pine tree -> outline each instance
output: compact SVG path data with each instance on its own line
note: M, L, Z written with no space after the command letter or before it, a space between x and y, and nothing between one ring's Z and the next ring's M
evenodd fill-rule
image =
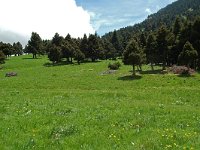
M1 50L0 52L0 64L6 63L5 62L5 60L6 58L3 52Z
M84 34L84 36L81 40L80 45L80 49L83 53L85 56L85 58L89 58L88 45L88 39L86 34Z
M147 60L147 62L151 64L152 72L154 69L153 64L157 62L158 53L157 50L157 44L155 35L151 34L150 34L147 39L147 41L145 49Z
M71 62L72 63L74 55L75 48L76 44L71 37L69 33L65 38L63 43L62 46L62 50L63 58L66 58L67 60L67 62Z
M182 25L179 17L177 17L174 23L173 30L173 32L176 38L178 35L179 34L180 34L182 27Z
M104 44L105 58L108 59L115 59L117 55L117 54L116 50L111 42L108 41L110 40L104 39Z
M91 58L92 62L93 62L97 59L99 58L100 48L98 38L96 34L95 35L91 34L88 39L88 57Z
M77 62L80 66L80 62L84 60L85 59L85 55L79 50L81 49L76 49L74 54L75 58L76 61L77 59Z
M64 41L64 38L57 33L56 32L52 40L52 44L57 45L55 46L60 46L61 47Z
M200 71L200 17L198 17L195 21L192 27L191 42L194 47L197 51L199 55L198 56L198 68Z
M140 43L140 47L145 48L146 44L147 40L146 42L146 37L144 33L142 31L142 34L141 34L139 39Z
M13 43L13 51L14 49L13 53L16 57L17 55L19 55L17 56L22 55L23 48L21 43L19 42L15 43Z
M136 75L135 68L136 65L141 65L143 54L140 48L139 47L138 43L134 40L133 40L127 45L126 49L123 54L123 63L126 65L132 65L133 69L133 76L135 76Z
M28 42L27 48L28 52L33 54L33 58L37 58L37 56L36 55L40 53L42 49L42 40L40 36L36 32L32 32L32 34L30 40Z
M117 54L117 56L122 56L123 50L122 43L120 42L116 29L113 33L112 37L111 42L116 50Z
M162 25L159 29L157 35L157 44L159 53L160 61L162 62L163 66L163 70L167 69L166 68L167 61L168 55L168 43L167 39L168 33L169 32L166 27Z
M188 41L187 41L184 46L183 50L180 54L179 56L179 60L180 64L185 65L186 65L189 69L190 65L194 64L194 63L196 60L198 56L198 55L197 51L193 48L192 44Z
M50 49L49 52L48 56L49 60L53 62L53 64L60 62L62 57L61 48L60 47L55 45L56 44L52 44Z

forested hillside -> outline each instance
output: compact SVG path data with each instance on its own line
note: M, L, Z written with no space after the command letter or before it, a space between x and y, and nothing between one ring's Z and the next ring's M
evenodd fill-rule
M118 56L123 53L124 63L130 65L140 65L146 63L156 64L157 63L163 63L163 69L165 69L165 66L180 65L184 65L193 68L200 68L200 17L199 19L200 11L200 0L179 0L175 2L162 9L156 13L151 15L144 21L142 23L120 29L121 30L114 31L104 35L102 39L110 41L113 44L117 51L119 51ZM121 46L120 48L116 47L116 43Z
M139 34L141 32L147 32L158 29L162 23L166 25L169 29L171 27L175 20L178 15L182 20L195 21L193 20L197 17L196 16L200 15L200 1L198 0L179 0L171 4L160 10L156 13L148 16L148 18L141 23L135 25L122 28L119 30L117 30L117 33L121 41L125 48L127 41L129 41L135 34ZM104 38L111 39L113 32L109 32L102 37Z

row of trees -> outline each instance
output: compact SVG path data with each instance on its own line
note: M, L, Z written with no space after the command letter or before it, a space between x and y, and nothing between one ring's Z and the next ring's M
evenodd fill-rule
M33 32L32 35L25 48L25 52L27 53L31 53L33 54L33 58L37 58L37 54L48 54L48 56L49 60L53 62L54 64L62 61L66 61L68 63L72 63L73 60L77 60L77 61L79 65L81 61L86 60L90 60L93 62L97 60L98 59L115 59L117 56L122 55L122 50L118 52L115 47L109 40L100 38L97 34L91 34L87 37L86 33L82 38L72 38L69 33L66 37L64 37L60 36L57 32L51 40L42 40L40 36L35 32ZM117 41L116 44L117 46Z
M0 42L0 51L2 51L6 57L8 57L12 55L16 55L14 56L21 55L23 52L23 48L21 43L19 42L15 43L14 42L12 46L10 43L6 43Z
M20 55L24 53L30 53L33 55L33 59L37 58L37 55L42 55L47 54L50 61L52 61L54 64L62 61L66 61L68 63L72 63L73 60L77 60L77 61L79 65L81 61L86 60L90 60L93 62L97 60L98 59L116 59L117 56L121 56L123 52L121 46L118 41L118 37L115 33L113 36L112 42L115 44L112 44L109 40L101 38L95 33L96 34L91 34L87 37L86 33L82 38L72 38L69 33L66 37L64 37L60 36L57 32L51 40L42 40L42 39L38 33L34 32L32 32L30 39L24 49L23 48L20 42L14 43L13 44L0 42L0 50L2 55L1 57L3 61L5 58L4 56L8 57L12 55L16 55L14 56Z
M37 58L37 54L48 54L48 56L49 60L53 62L54 64L62 61L66 61L68 64L69 62L72 63L74 58L75 59L76 59L79 64L83 60L87 57L91 56L93 61L96 59L95 54L96 56L95 52L99 49L91 47L91 51L90 52L86 51L87 53L83 53L80 49L80 39L71 38L70 34L68 34L65 38L56 33L52 39L53 40L47 40L43 41L37 33L33 32L31 37L25 49L25 50L27 53L31 53L33 54L33 58ZM95 40L96 36L92 36L90 42L95 42ZM95 43L91 43L91 45L98 45ZM93 40L92 37L94 38Z
M33 58L37 58L38 53L40 55L47 54L50 61L54 63L59 63L62 61L66 61L66 63L71 63L76 59L78 64L85 60L90 60L93 62L99 59L116 59L116 57L122 57L124 64L133 66L133 72L135 75L135 66L137 65L141 69L142 64L151 64L153 70L154 64L162 64L164 71L166 68L166 66L179 65L183 65L196 69L196 68L200 69L200 18L198 18L193 22L177 17L174 23L169 27L163 24L160 28L154 31L148 31L136 32L132 37L132 39L125 43L122 43L116 31L115 30L110 38L100 37L96 34L91 34L87 37L85 34L83 38L72 38L69 33L66 37L60 36L57 32L51 40L42 40L40 36L35 32L33 32L31 37L26 46L24 50L25 53L33 53ZM0 42L0 47L0 59L3 63L3 57L8 56L13 54L18 55L22 54L22 47L20 43L14 43L13 45Z
M0 42L0 64L4 63L5 59L10 56L13 55L17 56L22 55L23 52L23 48L21 43L19 42L15 43L14 42L12 46L10 43L6 43Z
M141 65L144 63L150 63L153 71L153 64L162 64L164 71L166 68L166 66L179 65L183 65L196 69L196 68L200 69L200 18L198 18L193 22L182 21L178 16L176 20L169 30L164 24L157 30L153 32L144 32L140 34L135 36L127 46L125 52L124 50L123 59L124 63L128 65L133 65L133 71L136 65ZM135 75L135 71L134 72Z

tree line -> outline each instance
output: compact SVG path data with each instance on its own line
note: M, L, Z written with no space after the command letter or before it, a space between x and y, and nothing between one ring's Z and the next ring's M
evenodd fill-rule
M88 37L85 33L83 37L84 38L72 38L70 34L69 34L65 37L61 36L57 33L55 33L54 37L50 40L42 40L39 34L35 32L33 32L29 41L25 48L24 52L28 53L32 53L33 57L33 58L37 58L38 53L40 55L47 54L50 61L54 64L62 62L71 63L73 63L73 60L76 60L78 64L79 64L84 61L90 61L94 62L99 59L114 59L118 56L115 48L112 43L107 40L108 39L103 39L96 34L90 34Z
M184 65L188 67L196 69L200 69L200 18L196 16L195 21L190 21L181 17L177 17L174 23L170 27L163 23L157 30L137 32L131 36L133 37L125 43L122 43L118 35L117 31L113 31L111 38L101 37L96 34L84 35L83 38L72 38L69 33L66 37L60 36L57 32L51 40L42 40L39 34L35 32L33 32L30 39L25 47L23 51L20 43L14 43L13 45L0 42L0 61L3 62L2 57L7 56L7 57L13 54L15 55L19 55L23 52L28 53L32 53L33 58L37 58L37 55L42 55L47 54L50 61L54 64L62 62L71 63L76 60L78 64L84 61L91 61L93 62L99 59L111 59L122 58L125 65L133 65L133 74L135 74L135 66L139 66L141 71L143 64L151 64L152 70L153 70L155 64L159 64L163 66L163 70L165 70L167 66L178 65Z
M200 69L200 18L198 17L192 22L187 20L183 20L179 17L177 17L174 23L169 27L164 24L160 26L160 28L154 31L142 32L134 36L130 42L127 45L123 54L123 62L128 65L133 65L133 73L136 65L140 66L145 63L147 64L151 64L153 71L153 64L162 64L163 70L165 70L167 66L178 65L182 65L195 69Z
M18 56L23 54L23 47L21 43L20 42L14 43L13 44L0 42L0 64L3 63L4 63L4 62L6 58L6 57L10 57L12 55Z

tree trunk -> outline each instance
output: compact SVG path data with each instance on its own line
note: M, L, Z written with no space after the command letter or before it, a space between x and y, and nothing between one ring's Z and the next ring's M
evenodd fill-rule
M136 75L135 66L134 64L133 67L133 74L131 75L135 76Z
M73 63L73 59L72 56L70 62Z
M139 65L140 71L142 71L142 65Z
M166 61L163 61L163 70L166 70Z
M153 72L154 70L153 63L151 63L151 68Z
M36 54L33 54L33 59L36 59L37 58Z

